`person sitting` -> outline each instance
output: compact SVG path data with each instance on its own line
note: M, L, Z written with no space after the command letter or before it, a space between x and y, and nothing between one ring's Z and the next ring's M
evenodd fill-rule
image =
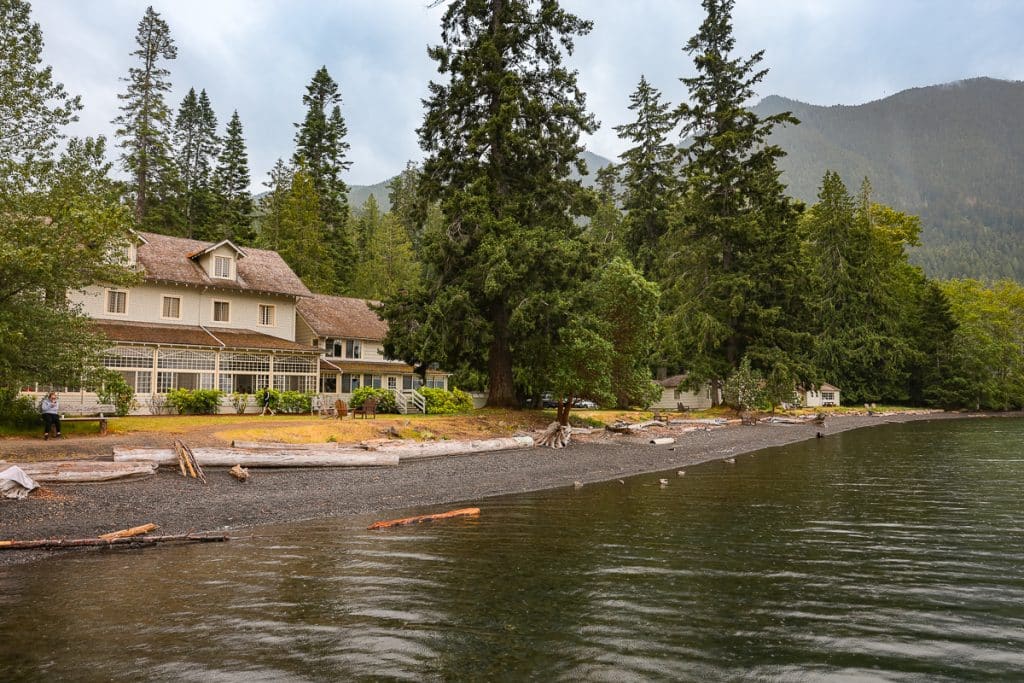
M61 431L59 410L59 400L55 392L50 392L47 396L43 398L40 405L44 426L44 440L48 439L52 427L57 438L62 438Z

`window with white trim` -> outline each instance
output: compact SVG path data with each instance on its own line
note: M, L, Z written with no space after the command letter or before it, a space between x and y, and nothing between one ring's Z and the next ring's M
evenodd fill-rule
M270 354L244 353L221 353L221 363L220 367L222 371L247 371L255 373L269 373L270 369Z
M226 301L213 301L213 311L212 320L215 322L230 322L230 303Z
M825 401L834 401L835 396L834 392L822 392L822 399Z
M397 378L393 376L390 376L387 378L388 390L393 391L397 390Z
M274 358L274 373L306 373L315 374L317 370L318 359L309 357L295 356L279 356Z
M271 327L276 325L276 305L259 304L259 325L264 326L269 326Z
M110 314L126 314L127 302L127 292L120 290L106 290L106 312Z
M214 270L213 277L220 278L228 279L232 278L232 258L225 256L214 256Z
M181 315L181 298L173 296L164 296L162 299L162 308L161 317L165 319L180 319Z
M165 369L208 370L215 370L216 357L214 352L209 352L186 350L161 349L158 353L158 368Z
M103 365L108 368L151 368L153 363L153 355L152 351L144 348L124 347L117 347L105 350L102 359Z
M361 342L358 340L346 340L346 353L345 357L351 359L361 359Z

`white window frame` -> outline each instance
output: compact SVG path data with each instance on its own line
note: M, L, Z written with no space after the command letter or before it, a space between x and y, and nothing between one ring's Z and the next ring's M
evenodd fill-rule
M218 300L214 299L212 303L211 314L211 321L221 323L231 323L231 310L230 301L226 300ZM223 304L226 306L227 314L227 319L222 320L217 318L217 304Z
M169 295L161 295L161 304L160 315L161 319L179 320L181 319L182 305L182 297ZM178 316L170 316L166 315L166 302L172 299L177 299Z
M222 279L233 279L234 265L233 263L234 259L229 256L215 255L214 254L213 259L212 277ZM227 266L227 274L221 274L218 265L226 262Z
M276 305L268 304L258 304L258 325L264 327L276 327ZM269 312L269 322L264 322L264 310Z
M113 315L126 316L128 313L128 305L129 291L122 289L115 289L111 288L105 290L104 301L104 309L107 315ZM111 310L112 296L116 294L123 294L123 310L119 311Z
M362 359L362 341L358 339L349 339L345 341L345 346L344 351L346 359Z

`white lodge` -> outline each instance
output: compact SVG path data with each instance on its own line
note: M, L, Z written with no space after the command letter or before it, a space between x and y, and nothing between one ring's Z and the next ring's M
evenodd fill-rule
M166 392L176 389L218 389L225 393L221 411L233 410L228 395L235 392L251 394L265 387L310 393L323 391L330 402L363 383L397 390L417 388L419 380L405 364L384 361L379 350L386 326L363 300L313 295L275 251L238 247L229 241L213 243L149 233L139 233L125 257L143 276L141 284L126 288L92 286L68 296L112 343L102 359L105 366L121 373L135 390L140 413L161 413ZM93 392L73 389L62 394L62 409L71 414L104 410ZM330 342L317 337L319 330L332 330ZM332 363L342 357L358 361L355 365ZM446 376L437 372L441 387Z

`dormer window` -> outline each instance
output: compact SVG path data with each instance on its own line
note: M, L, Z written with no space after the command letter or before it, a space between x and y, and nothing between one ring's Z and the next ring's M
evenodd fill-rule
M215 255L213 259L214 271L213 276L217 278L232 279L232 258L224 256Z

